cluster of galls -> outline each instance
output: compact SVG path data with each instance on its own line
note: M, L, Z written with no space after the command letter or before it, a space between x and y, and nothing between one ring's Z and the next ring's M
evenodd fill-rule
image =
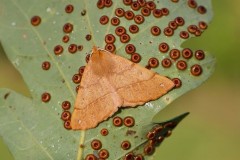
M123 119L120 117L117 116L113 118L113 125L117 127L118 127L122 126L123 123L126 127L133 127L135 123L135 121L133 117L129 116L128 116Z
M69 23L65 23L62 29L64 34L65 34L62 38L62 42L64 43L68 43L70 39L70 35L74 29L74 28L73 24ZM77 52L78 51L82 51L83 49L83 45L71 44L69 44L68 49L67 49L69 53L73 54ZM64 49L62 45L59 44L54 47L53 51L55 55L61 55L64 51ZM40 25L41 21L41 17L39 16L33 16L31 19L31 23L33 26L37 26ZM65 11L68 15L74 11L74 6L70 4L65 6ZM51 66L51 63L48 61L44 61L42 64L42 69L45 70L49 70ZM79 83L81 79L81 77L80 77L82 73L83 72L79 71L79 75L74 75L72 79L74 83ZM90 41L91 39L91 35L89 34L88 33L85 37L87 41ZM83 16L86 14L86 10L83 10L81 13L82 17ZM88 55L86 58L86 62L88 61L89 57Z
M94 139L91 143L92 150L93 149L97 151L98 149L98 158L93 154L88 154L85 158L85 160L92 160L103 159L107 159L109 157L109 153L108 150L104 149L102 149L102 144L100 140L95 139L95 141Z
M170 10L167 8L157 8L155 1L137 0L136 1L130 0L123 0L123 4L129 7L129 10L125 10L122 8L116 8L113 17L110 17L106 15L102 15L99 20L100 24L105 25L109 23L115 28L115 33L105 35L105 43L106 41L105 49L113 53L117 47L114 44L116 40L116 36L119 37L120 42L125 43L125 52L131 56L130 60L135 63L139 63L141 60L141 55L137 51L137 49L133 43L129 43L131 40L131 36L140 32L139 25L144 23L146 18L152 15L157 19L159 19L170 14ZM162 67L167 69L174 65L178 70L183 71L188 68L187 61L194 57L198 60L204 60L205 54L202 50L198 50L194 53L191 49L187 48L180 50L176 48L170 48L166 42L159 43L158 49L160 53L167 54L164 59L163 58L159 64L159 59L155 57L151 57L148 61L147 65L145 66L147 69L156 68L161 64ZM159 36L163 33L167 37L173 36L175 31L180 27L182 27L185 25L185 21L183 17L178 16L174 19L169 21L168 26L162 29L158 26L155 25L150 28L150 33L154 36ZM180 31L179 36L183 39L188 39L191 35L196 36L200 36L203 31L207 29L207 23L200 20L198 24L194 24L187 26L187 30ZM199 6L195 0L189 0L185 3L190 7L188 8L196 9L199 14L205 14L207 10L204 6L200 5ZM97 6L99 9L110 8L114 3L110 0L98 0ZM197 76L201 75L202 71L202 67L198 64L193 64L195 65L190 66L190 71L193 76ZM181 87L181 80L178 78L174 78L172 79L176 86L175 88ZM128 26L130 28L126 28L120 25L123 20L128 20L130 24L132 22L134 23ZM178 3L178 0L170 0L174 3ZM136 11L140 11L140 13Z
M123 4L124 4L131 7L131 10L126 10L126 11L122 8L116 8L114 13L116 14L112 18L107 16L108 15L104 15L100 17L99 21L102 25L106 25L109 21L111 21L111 25L116 27L115 29L115 33L119 38L120 42L124 43L122 44L128 43L131 39L131 35L137 34L139 31L139 27L137 26L145 22L145 17L149 16L151 13L157 18L159 18L163 16L167 16L169 13L168 8L156 9L156 5L154 1L150 1L140 0L136 1L128 0L123 0ZM136 63L140 62L141 58L140 54L136 52L136 49L133 44L128 44L125 48L126 53L131 55L131 62L132 60L135 64ZM114 35L112 34L107 34L105 37L105 43L106 41L105 49L111 52L114 52L116 48L114 44L114 43L116 39ZM110 3L106 0L99 0L97 3L97 8L102 9L106 6L111 8L112 3L113 2ZM135 24L130 25L128 29L123 26L119 26L119 25L122 20L126 20L133 21ZM151 29L152 34L156 36L160 34L161 30L156 26ZM134 11L136 11L140 10L141 8L141 14L135 14ZM105 3L111 4L111 5L106 5Z
M73 75L72 80L75 84L78 84L75 90L76 90L77 94L78 92L78 90L80 86L79 84L80 84L82 76L84 72L85 66L81 66L78 70L78 73L77 73Z
M66 101L62 102L62 107L63 111L61 115L61 118L64 122L64 127L69 130L71 128L70 124L71 114L69 110L71 106L70 102L69 101ZM64 34L65 34L62 38L62 42L64 43L68 43L70 39L70 35L72 32L74 28L73 24L69 23L65 23L62 29ZM80 83L84 70L85 66L81 66L79 69L78 73L74 74L72 78L73 83L78 84ZM82 51L83 49L83 45L71 44L69 44L68 48L68 52L72 54L76 53L78 51ZM37 26L40 25L41 21L41 17L39 16L33 16L31 19L31 23L33 26ZM64 49L62 45L56 45L53 50L54 54L57 55L61 55L64 51ZM46 103L47 102L49 102L51 98L51 94L47 92L44 92L41 96L42 101ZM50 69L51 67L51 63L48 61L44 61L42 64L42 69L46 71ZM74 11L74 6L70 4L65 6L65 11L68 15ZM91 40L91 35L87 34L85 38L86 38L87 41ZM83 10L81 13L82 17L83 16L86 14L86 10ZM86 57L86 62L88 62L89 56ZM76 88L76 92L78 91L79 85Z
M64 34L65 34L62 38L62 42L64 43L68 43L70 39L70 35L74 29L74 28L73 24L72 24L68 22L64 24L62 29ZM71 44L69 44L68 48L68 52L72 54L76 53L78 51L82 51L83 49L83 45ZM54 51L55 55L59 55L63 53L64 49L62 46L63 45L57 45L54 47ZM74 6L70 4L65 7L65 12L68 14L72 13L74 10ZM87 34L85 38L86 38L87 41L91 40L91 35ZM83 16L86 14L86 10L83 10L81 13L82 17Z
M176 123L172 121L169 122L155 125L146 135L147 140L146 144L141 152L142 153L137 153L131 152L126 154L123 158L125 160L143 160L145 156L153 154L155 150L155 147L159 146L165 138L169 137L172 133L172 130L176 127L177 123ZM101 141L97 139L95 139L91 141L91 148L96 151L97 151L98 155L92 154L88 154L85 158L85 160L89 160L106 159L108 158L110 154L108 150L103 148L102 149L103 145ZM123 123L126 127L133 127L134 125L134 121L133 117L129 116L128 116L123 119L117 116L113 118L113 125L117 127L121 127ZM123 140L120 146L123 150L129 150L131 147L131 142L127 140ZM99 132L103 135L101 136L106 136L108 133L108 129L104 128Z
M172 132L173 129L175 128L176 124L172 122L168 122L170 123L167 123L163 125L156 125L152 130L148 132L146 138L147 136L148 141L145 147L144 146L144 151L145 155L151 155L154 151L156 146L160 145L165 138L170 136Z
M102 159L106 159L108 158L110 154L108 150L103 148L102 149L103 145L102 143L99 139L95 139L91 141L91 148L99 154L96 155L92 154L88 154L85 158L85 160L93 160ZM135 121L133 117L129 116L124 117L123 119L120 117L117 116L113 118L112 122L115 127L122 127L120 126L125 125L127 127L133 127L135 125ZM118 146L122 148L122 150L129 150L131 148L131 144L130 141L126 140L123 140L120 145ZM109 133L108 129L104 128L102 128L100 132L101 135L103 136L107 136Z
M63 111L61 115L61 118L64 122L64 127L68 130L72 129L71 128L70 122L71 116L71 112L69 110L71 106L71 103L69 101L66 101L62 102L62 107ZM78 83L80 83L81 77L83 73L84 69L84 66L83 66L79 68L79 73L74 75L72 78L72 81L77 84ZM46 92L44 93L43 93L41 97L42 97L42 101L44 102L48 102L51 98L51 97L50 93ZM45 70L49 70L51 66L51 63L47 61L44 61L42 64L42 69ZM59 47L60 47L60 51L62 47L60 46L56 46L55 49ZM76 92L78 89L78 87L76 87ZM70 46L72 46L71 44Z
M71 112L69 110L71 106L71 103L69 101L65 101L63 102L62 103L62 107L63 111L61 115L61 118L64 122L64 128L66 128L68 130L72 129L71 128ZM85 68L85 66L81 66L78 71L78 73L74 74L72 78L72 80L75 84L79 84L81 81L82 76ZM77 93L78 91L78 90L80 86L81 85L77 85L75 90L76 90Z
M144 160L144 158L142 154L138 154L136 155L133 153L128 153L128 155L127 153L123 159L124 160Z
M109 156L109 151L106 149L101 148L103 147L103 146L101 141L97 139L95 139L91 141L91 148L95 151L97 151L97 155L91 154L86 155L85 160L103 160L108 158ZM109 133L108 129L104 128L100 130L100 132L102 136L107 136Z
M62 102L62 107L63 111L61 115L61 118L64 122L64 127L68 130L72 129L71 128L71 124L70 126L71 120L70 122L71 118L71 112L70 114L69 110L71 106L71 103L69 101L66 101Z
M177 124L173 122L167 122L169 123L155 125L146 135L147 142L143 149L142 153L135 153L131 152L125 155L123 159L126 160L143 160L144 158L144 156L151 155L154 153L155 149L155 147L159 146L165 138L170 136L172 132L172 131L176 126Z

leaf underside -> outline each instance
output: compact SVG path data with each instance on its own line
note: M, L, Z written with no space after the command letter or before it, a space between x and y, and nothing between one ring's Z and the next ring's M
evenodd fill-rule
M194 8L189 7L187 0L180 0L176 4L170 0L155 0L156 8L168 8L169 15L157 18L152 15L145 17L145 21L138 25L140 31L135 34L130 33L128 29L130 25L135 24L134 20L128 20L123 17L119 17L120 21L119 26L125 27L131 39L128 43L122 43L115 32L116 26L111 25L111 18L116 17L115 12L115 8L122 8L126 11L131 9L131 7L123 4L122 0L114 1L111 7L97 8L97 0L77 0L65 1L55 0L51 1L45 0L40 1L36 0L9 0L0 0L0 40L8 58L21 74L25 81L31 94L31 97L26 97L8 89L0 89L0 134L9 148L15 159L83 159L89 154L93 154L97 156L98 151L94 151L91 146L91 142L95 139L101 140L102 148L108 150L110 160L120 159L130 152L144 155L144 149L149 142L146 136L157 124L152 122L152 118L161 110L174 100L191 89L195 88L205 81L212 73L214 69L214 60L213 56L206 52L204 60L198 60L195 56L193 50L193 55L189 60L182 56L175 61L168 56L171 49L177 49L182 51L181 45L186 39L179 37L180 31L187 31L188 25L198 25L201 20L208 24L212 17L211 4L211 0L205 1L196 0L198 7ZM62 110L61 105L63 101L69 101L73 106L76 95L76 85L72 80L73 75L78 73L79 67L86 65L86 57L89 53L94 45L105 49L105 36L108 34L113 34L117 40L113 43L116 47L115 53L131 60L131 55L126 53L125 48L127 44L134 44L137 53L141 55L140 65L144 66L148 65L148 60L153 57L159 59L159 66L151 69L162 75L172 78L176 78L180 79L182 83L181 87L174 89L156 101L152 101L136 108L121 109L116 114L100 124L96 128L85 131L76 131L66 130L61 119ZM164 35L164 28L168 27L169 21L173 21L176 17L183 17L185 21L184 25L178 27L172 36L168 36ZM134 118L136 124L132 127L127 127L123 125L120 127L113 126L112 119L116 116L123 118L130 116ZM68 34L70 38L69 43L62 43L62 37L67 34L63 32L63 25L70 22L74 27L72 32ZM73 54L68 52L68 46L71 44L83 45L83 49ZM191 66L196 64L200 65L203 71L200 75L196 76L191 73ZM36 15L41 17L41 23L37 26L31 25L31 18ZM169 45L169 51L165 53L159 51L159 44L164 42ZM165 57L171 59L172 65L168 68L162 67L161 62ZM152 26L158 26L161 30L161 34L155 37L150 31ZM65 51L58 56L54 54L54 46L61 45ZM50 93L51 97L50 101L46 103L42 102L41 95L45 92ZM179 70L176 63L180 60L187 62L187 68L184 70ZM104 15L109 16L109 22L103 26L98 20ZM121 149L121 143L128 140L131 144L131 148L127 150ZM74 7L73 13L65 13L65 6L71 3ZM45 61L51 62L51 67L47 71L42 69L42 63ZM204 14L199 14L199 6L204 6L208 11ZM104 127L110 132L107 136L102 136L100 133ZM153 159L152 155L145 155L145 159ZM141 13L141 9L137 11L133 11L136 15ZM87 34L91 35L91 40L86 39ZM194 34L189 34L189 38L194 36ZM201 28L201 32L205 31ZM158 125L162 125L159 121Z

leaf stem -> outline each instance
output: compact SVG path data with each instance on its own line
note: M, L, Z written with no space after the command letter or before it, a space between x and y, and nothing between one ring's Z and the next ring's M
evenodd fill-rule
M77 160L82 160L83 153L83 149L82 145L84 141L85 137L85 135L86 131L84 129L81 133L81 135L79 141L79 147L77 156Z

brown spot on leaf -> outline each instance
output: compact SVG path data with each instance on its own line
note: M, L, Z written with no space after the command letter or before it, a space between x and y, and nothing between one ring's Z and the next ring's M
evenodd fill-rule
M68 101L63 101L62 104L62 109L65 110L69 110L71 106L71 103Z
M61 119L65 121L70 120L71 116L71 113L68 111L64 111L63 113L62 111L61 118Z
M131 143L128 141L123 141L121 144L121 148L124 150L128 150L131 146Z
M56 55L60 55L63 51L64 50L62 46L60 45L58 45L54 47L54 54Z
M118 127L122 126L123 121L122 118L118 117L114 117L113 120L113 122L114 126Z
M106 159L109 157L109 153L108 150L104 149L101 149L98 154L99 156L99 158Z
M117 8L115 11L115 15L119 17L123 17L125 12L124 9L120 8Z
M104 128L100 131L100 132L102 136L107 136L109 132L108 129Z
M72 129L71 128L71 124L70 120L68 120L64 122L64 128L68 130Z
M134 54L131 54L131 61L135 63L139 63L141 61L141 57L140 54L136 53L132 53Z
M86 15L86 10L84 9L81 13L82 16Z
M65 24L64 24L63 28L63 32L68 33L72 32L73 28L73 25L71 23L67 23Z
M99 22L103 25L107 24L109 20L108 16L104 15L100 17Z
M130 25L129 27L129 31L133 34L138 32L139 31L139 27L136 25Z
M96 139L91 142L91 146L94 150L98 150L101 149L102 145L101 141Z
M146 8L148 7L143 7L141 10L141 14L144 16L149 16L151 13L150 9Z
M197 50L195 53L195 55L196 59L201 60L203 60L205 58L205 54L204 51L200 50Z
M92 37L91 36L90 34L87 34L85 38L86 38L87 41L90 41Z
M197 11L201 14L205 14L207 11L207 9L203 6L198 6Z
M191 71L192 75L197 76L201 75L202 71L202 67L200 65L196 64L191 67Z
M180 88L182 84L181 80L178 78L173 78L172 81L174 82L175 86L175 88Z
M10 94L10 92L6 93L4 96L5 101L6 100Z
M117 17L113 17L111 20L111 24L114 26L118 26L120 23L120 19Z
M48 70L51 66L50 62L46 61L45 60L42 64L42 69L44 70Z
M158 59L154 57L153 57L148 60L148 64L151 68L155 68L158 67L159 63Z
M116 48L114 44L109 44L111 43L105 45L105 50L106 50L112 53L114 52Z
M45 92L41 95L41 97L42 101L46 103L46 102L50 101L51 97L51 95L49 93Z
M41 17L39 16L33 16L31 19L31 24L34 26L38 26L41 22Z
M125 126L130 127L134 126L135 122L134 118L130 116L126 116L128 117L125 117L123 121Z
M163 16L162 11L163 10L158 9L154 9L153 12L154 17L159 18Z
M136 131L132 130L127 130L126 135L126 136L130 136L128 135L132 136L136 134Z
M70 4L65 7L65 12L68 13L72 13L74 9L74 6Z
M92 154L88 154L85 158L85 160L97 160L98 158L96 156Z

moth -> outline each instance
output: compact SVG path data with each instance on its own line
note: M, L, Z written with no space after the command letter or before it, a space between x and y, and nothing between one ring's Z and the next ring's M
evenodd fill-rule
M74 110L71 119L71 126L73 130L84 130L96 127L98 124L114 114L120 107L134 107L145 104L146 102L157 99L165 94L174 87L174 83L169 79L153 71L147 69L120 56L98 48L95 45L92 50L92 53L88 63L85 68L74 106Z

